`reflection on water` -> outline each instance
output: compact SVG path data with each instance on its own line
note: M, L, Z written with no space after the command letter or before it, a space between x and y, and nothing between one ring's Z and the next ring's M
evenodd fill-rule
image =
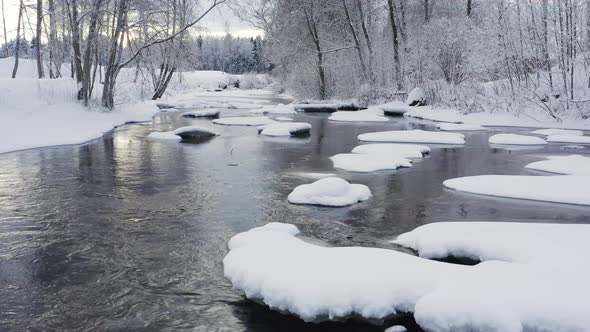
M456 220L525 221L590 223L590 209L582 207L479 197L446 190L441 185L443 180L454 177L483 174L539 174L523 169L524 165L547 153L562 154L569 153L553 145L537 150L508 150L489 148L487 139L492 132L467 134L468 144L464 147L436 147L426 159L416 162L413 168L369 174L353 174L333 169L329 157L335 154L348 152L357 145L356 136L361 133L392 129L433 129L432 123L396 118L390 123L358 125L327 122L326 115L296 115L295 120L313 124L312 137L300 139L258 137L255 128L213 126L209 121L184 119L173 113L159 115L150 126L127 126L89 144L50 148L0 155L0 330L125 330L148 331L171 330L214 331L382 331L383 327L356 323L308 324L244 300L223 277L222 264L227 240L236 233L273 221L294 223L307 235L334 245L393 247L386 242L396 235L429 222ZM330 208L289 205L285 198L295 186L312 181L301 173L334 173L351 181L367 184L375 196L367 202L346 208ZM213 127L224 135L198 144L151 140L145 139L149 132L169 130L191 124ZM412 326L411 316L401 323ZM240 115L248 111L229 111ZM585 148L574 153L588 153Z

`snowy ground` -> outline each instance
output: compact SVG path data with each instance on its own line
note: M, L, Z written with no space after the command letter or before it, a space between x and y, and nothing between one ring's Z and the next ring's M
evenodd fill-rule
M127 123L150 121L159 110L155 102L144 102L148 97L145 87L131 82L127 77L130 73L122 72L121 81L117 88L117 107L111 112L104 111L99 105L98 96L91 102L90 107L85 107L76 101L74 97L76 86L74 81L69 77L53 80L36 78L36 68L33 60L21 59L17 79L10 79L13 63L13 58L0 59L0 153L33 148L81 143L98 138L115 128ZM215 93L207 92L210 88L227 79L227 74L216 72L201 72L197 73L184 73L182 81L174 80L165 99L157 102L189 107L263 107L252 103L246 98L222 98L223 93ZM195 97L195 92L210 96L209 98ZM96 86L95 94L100 94L100 86ZM255 93L269 94L270 92L262 90Z

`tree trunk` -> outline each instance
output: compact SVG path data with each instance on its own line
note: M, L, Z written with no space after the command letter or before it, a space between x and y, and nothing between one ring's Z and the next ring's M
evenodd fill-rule
M467 0L467 12L466 10L467 17L471 17L472 13L472 11L473 5L472 0Z
M389 18L392 31L392 38L394 58L395 73L395 77L397 88L400 92L403 88L403 85L401 80L400 69L399 45L398 30L395 17L396 16L395 11L395 7L394 0L388 0L388 6Z
M424 22L427 23L429 22L430 18L430 4L429 0L423 0L424 14ZM390 0L388 0L389 3Z
M95 0L92 10L90 14L90 20L87 35L87 43L84 54L83 61L83 67L82 84L81 91L78 92L83 98L85 105L89 105L88 104L90 97L92 74L91 76L92 68L92 50L98 46L95 43L97 37L96 30L99 15L99 11L103 0Z
M15 46L15 61L12 73L13 80L16 76L18 70L19 62L20 40L21 36L20 35L20 30L22 21L22 17L24 8L23 0L20 0L19 11L17 23L17 30Z
M549 77L550 87L553 88L553 79L551 69L551 65L549 56L548 39L548 0L543 0L542 3L543 15L542 19L543 41L543 60L545 69L548 73Z
M41 40L43 15L43 0L37 0L37 4L36 8L37 12L36 20L36 41L35 45L36 51L36 58L38 75L39 79L44 77L44 70L43 65L41 48L42 44Z
M72 67L75 74L76 81L78 85L78 94L77 96L78 100L84 100L84 95L80 93L83 92L82 87L83 76L82 59L80 41L80 26L78 20L78 11L77 0L72 0L70 5L70 9L68 12L70 16L71 36L71 41L73 52Z
M347 0L342 0L343 8L346 16L347 22L355 43L355 46L361 67L362 75L365 80L367 77L367 70L359 39L350 15L346 1Z
M1 0L1 6L3 23L4 37L5 55L7 57L9 57L8 41L7 37L7 33L5 15L4 4L4 0Z

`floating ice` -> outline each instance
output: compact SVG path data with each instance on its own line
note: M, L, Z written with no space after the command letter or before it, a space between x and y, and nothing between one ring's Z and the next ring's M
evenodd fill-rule
M513 134L497 134L489 138L489 144L508 145L544 145L548 143L539 137L523 135Z
M356 147L352 150L352 153L386 155L396 156L402 158L422 158L424 154L430 153L431 151L430 147L423 145L406 144L384 143L379 143L375 144L368 144L360 145Z
M572 155L570 156L557 156L547 157L550 159L532 163L525 166L526 168L536 170L554 173L570 175L590 175L590 158L579 155Z
M278 122L264 116L260 116L258 117L230 117L213 120L214 124L222 125L237 126L259 126L276 123Z
M258 128L259 134L267 136L300 136L309 135L312 127L311 124L298 122L292 122L290 123L276 123L262 126Z
M411 143L427 143L442 144L461 145L465 144L465 135L458 133L437 132L418 130L411 130L405 131L401 131L390 131L362 134L358 136L359 141L376 142L388 142Z
M335 168L346 170L352 172L372 172L384 170L395 170L404 167L412 167L411 163L408 159L394 155L367 154L350 153L352 154L339 154L330 158L333 163Z

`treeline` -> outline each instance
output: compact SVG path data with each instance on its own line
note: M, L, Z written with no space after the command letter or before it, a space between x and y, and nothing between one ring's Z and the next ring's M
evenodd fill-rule
M539 99L558 98L568 109L570 102L580 98L577 94L590 85L588 52L590 48L590 0L301 0L258 0L245 4L235 4L236 11L244 19L265 30L272 45L271 59L276 66L275 72L281 76L291 90L302 96L326 99L336 97L360 97L368 99L390 99L416 86L426 87L432 99L441 98L441 91L459 91L463 87L478 82L502 82L507 94L515 98L529 90ZM457 98L451 93L444 98Z
M149 81L153 89L152 99L158 99L163 95L175 73L182 69L194 66L196 38L189 31L216 7L223 4L226 0L45 0L37 0L35 6L28 6L21 0L15 41L5 42L3 54L14 55L15 60L12 78L17 76L20 56L35 56L39 78L57 78L63 76L62 69L66 66L77 83L76 98L88 105L96 89L100 88L101 105L110 109L114 107L116 81L123 70L135 70L135 80L142 79ZM24 31L30 24L25 25L26 14L31 11L35 13L35 37L28 43L24 38Z

